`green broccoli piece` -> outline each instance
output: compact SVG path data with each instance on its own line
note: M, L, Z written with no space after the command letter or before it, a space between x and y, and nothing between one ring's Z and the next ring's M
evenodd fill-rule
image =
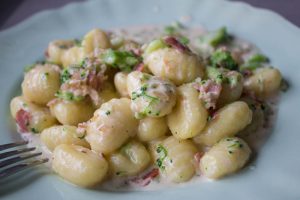
M237 70L238 66L238 65L235 61L231 55L231 53L229 51L221 49L219 49L213 53L210 58L210 63L212 67L219 67L226 68L230 70Z
M101 57L104 63L111 67L118 68L123 71L132 71L133 67L140 62L140 58L139 58L131 52L127 51L120 51L110 49L103 53Z
M230 40L230 36L227 31L226 27L221 27L221 28L215 31L213 31L207 34L202 36L199 38L202 43L206 43L212 46L213 47L215 47L222 43L224 43Z
M240 70L254 70L258 68L262 67L263 64L268 63L269 63L269 57L268 59L265 55L259 54L255 54L249 58L240 68Z

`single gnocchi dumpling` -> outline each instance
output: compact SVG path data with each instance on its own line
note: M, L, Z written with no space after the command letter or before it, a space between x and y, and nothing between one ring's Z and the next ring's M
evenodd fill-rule
M99 97L101 100L101 104L97 107L100 107L100 105L114 98L118 98L119 96L114 87L111 83L107 82L105 82L104 85L103 89L99 91Z
M120 95L120 96L125 97L129 97L128 91L127 88L127 79L128 73L123 72L119 72L115 74L114 78L114 82L116 89Z
M82 41L82 44L85 55L87 56L91 53L93 53L95 49L99 48L102 49L107 49L111 47L111 44L109 39L107 35L103 30L97 29L93 29L85 35Z
M171 113L167 117L168 126L174 136L179 139L186 139L191 138L195 136L201 132L205 126L207 121L208 113L202 102L198 97L198 93L196 89L190 84L186 84L178 87L177 94L177 102L175 107Z
M72 144L81 146L89 148L89 145L84 138L86 136L83 134L78 132L76 126L62 125L56 125L58 126L53 126L49 128L43 130L40 137L42 142L43 142L50 151L54 151L55 147L61 144Z
M166 118L162 117L160 118L156 118L146 117L148 118L141 119L139 122L137 136L139 140L145 142L153 140L159 138L163 136L167 133L168 129L167 123L166 122Z
M247 125L251 123L252 117L252 111L245 102L241 101L237 101L227 105L222 108L216 112L212 118L208 123L203 131L198 135L194 139L195 143L205 146L212 146L220 140L225 137L230 137L236 135L240 131L244 129Z
M20 132L28 132L39 133L43 131L44 129L52 126L58 123L54 116L52 116L48 108L46 107L39 106L27 101L21 96L19 96L12 99L10 105L11 114L16 121L19 127Z
M195 173L194 155L197 151L197 149L193 142L189 140L177 140L174 136L170 136L161 143L157 145L156 152L156 165L158 166L163 177L168 180L176 183L185 182L192 178Z
M95 151L100 153L109 154L113 152L119 148L131 137L135 136L137 131L138 125L138 121L134 117L134 115L130 108L130 100L126 98L119 99L113 99L101 105L99 109L95 111L94 115L88 122L86 128L86 134L87 132L86 140L91 144L91 149Z
M131 98L131 109L135 114L136 118L143 118L147 116L150 117L162 117L170 113L176 102L176 86L169 81L161 79L161 78L137 71L134 71L129 74L127 78L127 87L129 94Z
M255 70L253 75L248 78L244 81L244 88L248 93L253 94L257 97L261 99L264 99L269 97L273 94L279 90L282 78L281 74L279 70L274 68L260 68Z
M91 187L96 185L103 181L107 174L108 170L108 164L106 160L101 155L94 152L87 148L81 146L75 145L65 144L61 144L55 148L53 154L52 169L57 173L63 178L72 183L79 186L86 187Z
M229 174L235 172L243 167L249 159L251 151L247 144L242 139L235 137L229 137L223 139L216 144L207 152L203 156L200 160L200 169L203 175L209 178L213 179L217 179Z
M266 106L260 102L253 99L249 97L244 97L239 100L246 102L251 110L253 114L251 123L246 126L243 130L238 133L238 136L243 138L249 136L250 136L255 133L259 128L263 127L263 126L265 122L265 112ZM250 145L251 147L251 144Z
M182 51L179 49L170 46L166 44L166 40L158 39L160 40L155 40L148 44L148 46L145 51L144 58L144 62L152 73L157 76L164 78L166 78L170 80L177 85L181 85L182 84L191 82L198 77L203 77L204 73L204 66L201 60L197 56L190 51Z
M55 93L59 90L60 86L60 68L56 65L49 64L41 65L38 64L32 69L26 73L25 74L24 79L22 83L22 91L24 96L27 100L40 105L45 105L50 101L55 98Z
M58 99L49 105L51 113L55 116L60 123L64 125L75 125L75 126L80 123L84 122L90 119L93 115L93 113L95 109L91 102L88 100L72 101L60 99Z
M67 67L71 65L78 64L82 61L85 57L84 51L82 47L75 46L65 51L64 52L61 58L61 60L63 67Z
M62 56L64 55L65 51L77 45L77 40L56 40L51 42L50 42L46 51L46 56L48 61L52 62L59 65L62 65Z
M151 159L150 155L147 150L140 142L134 141L130 141L122 147L117 152L110 155L109 158L110 168L113 175L118 176L129 176L136 175L146 169L150 163Z

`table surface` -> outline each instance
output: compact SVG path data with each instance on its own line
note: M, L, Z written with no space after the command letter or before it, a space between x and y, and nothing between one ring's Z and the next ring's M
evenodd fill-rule
M22 21L30 16L35 13L43 10L57 8L67 4L71 2L78 1L86 1L84 0L42 0L44 1L38 0L1 0L0 17L0 31L8 28ZM246 2L252 5L257 7L266 8L274 11L280 14L287 19L299 27L300 27L300 14L299 10L300 6L300 0L238 0L241 1Z

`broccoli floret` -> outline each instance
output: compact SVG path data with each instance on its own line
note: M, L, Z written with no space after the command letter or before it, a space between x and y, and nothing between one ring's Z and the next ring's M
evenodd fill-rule
M215 47L222 43L224 43L230 40L230 36L227 31L226 27L221 27L221 28L215 31L213 31L207 34L200 37L200 41L204 43L206 43L212 46L213 47Z
M230 70L236 70L238 68L238 64L235 61L231 55L231 53L229 51L221 49L219 49L213 53L210 58L210 63L212 67L219 67L226 68Z
M110 49L108 50L102 54L101 59L102 57L103 62L109 66L116 68L118 68L123 71L132 71L133 67L140 62L140 59L135 55L131 52L127 51L119 51Z
M269 63L269 57L268 59L265 55L259 54L255 54L249 58L240 68L240 70L254 70L260 67L265 63Z

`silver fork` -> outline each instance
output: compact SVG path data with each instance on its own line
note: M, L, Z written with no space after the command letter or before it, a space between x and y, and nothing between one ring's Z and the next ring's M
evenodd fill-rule
M9 176L26 169L34 166L42 164L48 161L48 159L46 158L36 158L43 154L40 152L32 152L37 148L33 147L28 148L28 147L24 146L29 143L25 141L20 141L22 142L18 142L0 145L0 179ZM32 160L27 162L21 162L23 161L31 158L35 158L35 159Z

